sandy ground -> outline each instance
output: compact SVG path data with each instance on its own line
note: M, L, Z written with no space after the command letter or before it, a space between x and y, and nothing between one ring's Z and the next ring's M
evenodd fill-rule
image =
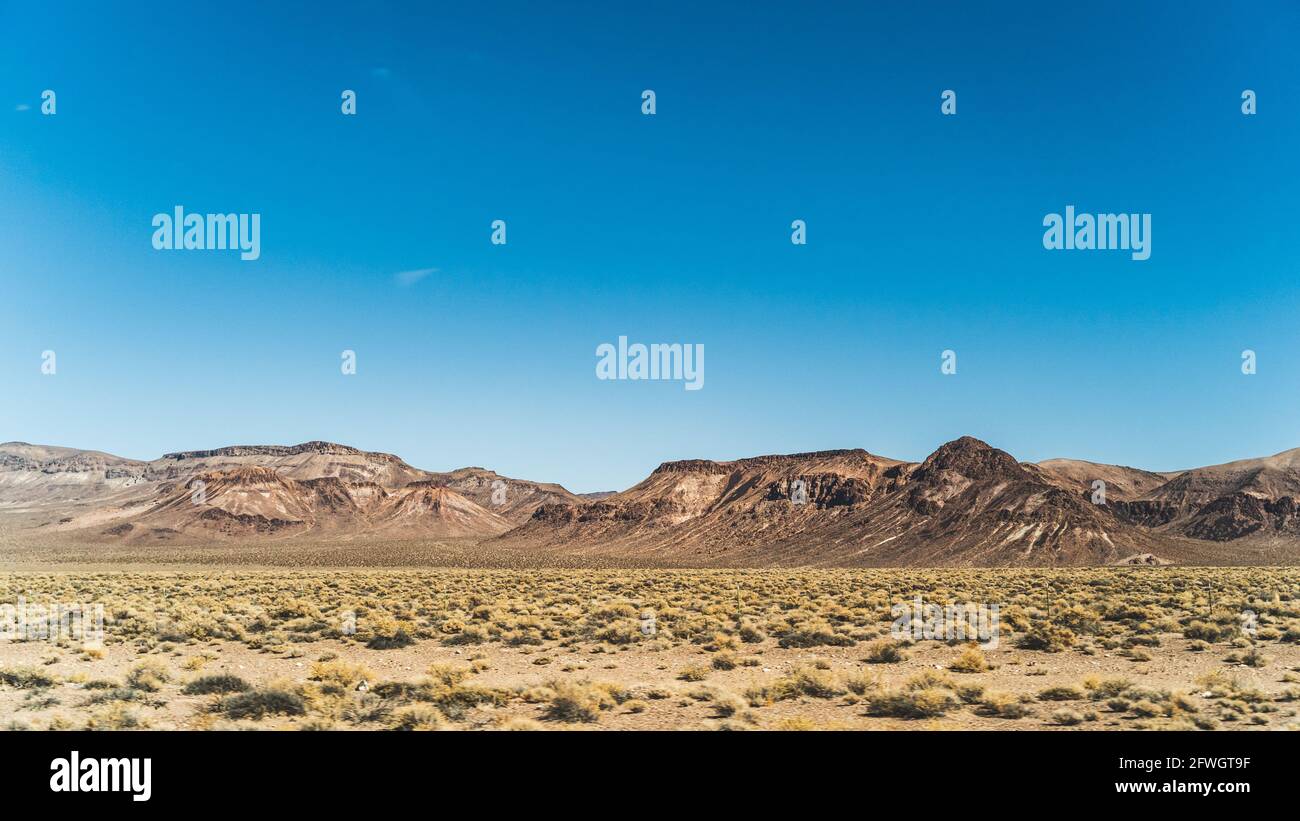
M756 649L763 666L712 672L699 684L677 680L677 671L709 661L700 651L680 648L658 652L630 651L594 655L588 652L523 652L516 648L458 650L427 642L398 650L369 650L331 640L300 646L301 657L275 656L223 641L158 656L176 673L176 683L164 685L156 697L159 705L134 708L139 718L155 729L193 729L213 727L212 697L181 695L179 682L196 675L181 670L183 660L206 652L218 656L202 668L203 675L227 671L256 684L279 679L307 682L312 662L326 652L374 671L377 680L416 680L431 663L462 665L473 655L485 655L490 668L470 678L474 684L501 688L535 687L555 678L617 682L632 689L663 688L675 694L666 699L648 700L642 714L615 707L591 725L545 721L545 705L519 704L474 709L462 728L494 728L506 715L534 718L550 729L662 729L707 728L717 716L711 702L690 698L691 691L718 688L742 695L750 685L779 677L799 665L828 661L832 672L864 671L883 674L886 684L900 684L917 671L941 669L957 652L942 643L926 642L915 648L907 661L889 665L866 665L854 648L782 649L771 646ZM1087 674L1127 678L1140 686L1196 692L1195 679L1212 670L1223 669L1222 652L1191 653L1181 648L1182 639L1171 639L1168 649L1146 664L1107 654L1091 658L1066 653L1032 660L1028 652L1004 649L985 653L996 669L981 674L950 674L959 682L978 682L990 690L1033 695L1055 685L1078 685ZM939 718L914 720L868 717L863 703L847 703L844 697L826 699L802 697L755 709L758 728L780 728L784 719L803 719L822 729L1126 729L1141 719L1100 709L1100 719L1070 728L1052 722L1051 713L1062 707L1088 708L1080 702L1038 702L1033 716L1013 720L983 717L966 707ZM121 679L140 657L127 647L110 648L104 660L88 661L33 642L0 649L2 666L35 666L63 678L84 674L97 678ZM0 687L0 721L15 720L33 727L47 727L52 717L63 716L75 727L87 709L76 706L93 693L80 684L65 682L47 691L59 703L42 708L26 703L27 691ZM1292 647L1268 669L1231 668L1250 685L1274 696L1284 690L1277 671L1300 664L1300 647ZM270 729L292 727L300 720L273 718L243 724ZM1300 703L1279 713L1265 727L1294 723ZM544 667L534 663L541 658L551 659ZM53 665L43 661L58 655ZM1253 728L1243 721L1238 729Z
M74 643L0 641L0 671L36 670L53 680L47 687L0 682L0 727L147 726L153 729L326 726L339 729L382 729L393 723L387 714L406 700L380 700L371 691L382 683L425 680L430 665L473 669L462 684L502 693L499 703L482 703L451 715L441 726L458 729L498 728L513 718L534 720L529 729L1024 729L1025 730L1183 728L1196 716L1222 729L1298 728L1300 643L1259 641L1264 658L1251 667L1227 658L1244 644L1210 643L1202 652L1190 650L1193 643L1174 630L1154 633L1159 646L1143 648L1150 660L1137 660L1088 639L1058 653L1017 647L1016 636L1005 635L997 648L984 650L990 669L977 673L949 672L946 668L964 648L939 641L919 641L897 663L867 663L868 640L855 641L853 646L780 647L774 635L753 643L734 643L730 650L681 639L618 644L581 638L514 647L499 640L464 646L447 645L439 636L417 638L411 645L381 650L365 646L355 636L278 642L270 647L222 638L175 640L163 636L116 640L110 623L102 650L86 654ZM325 658L332 665L356 665L366 669L320 707L313 705L302 715L231 719L219 707L221 695L184 695L183 684L199 676L231 673L255 688L277 682L291 688L318 688L313 665ZM1028 714L1014 719L982 715L977 704L956 704L942 715L912 719L869 715L870 695L859 697L842 685L857 675L875 679L874 689L900 688L926 670L948 677L948 686L977 685L1028 700ZM1186 694L1178 715L1140 715L1115 711L1104 700L1085 697L1055 702L1035 698L1051 686L1081 686L1087 678L1126 679L1140 689ZM621 693L589 722L557 719L545 694L557 681L610 683ZM98 585L118 591L176 583L174 577L156 571L7 577L11 588L37 595L40 584ZM772 685L801 667L839 683L838 692L823 698L806 694L746 706L746 693ZM270 592L305 578L327 588L346 579L346 570L263 576L249 571L222 577L221 589ZM470 590L501 585L520 601L556 595L530 574L455 577ZM1225 710L1222 704L1239 701L1204 684L1209 673L1232 678L1234 688L1255 696L1264 707L1244 711ZM124 686L132 669L147 659L161 665L165 678L152 693ZM580 571L547 575L546 585L579 588L592 584ZM384 596L384 577L419 586L420 576L376 576L380 584L367 584L370 595ZM786 585L802 598L820 575L806 575ZM719 576L700 576L702 610ZM743 662L733 669L713 669L712 662L721 653ZM1085 719L1070 727L1054 715L1064 708ZM670 578L690 599L689 570ZM681 680L690 667L704 671L700 681ZM743 702L730 713L718 705ZM366 704L380 708L360 718Z

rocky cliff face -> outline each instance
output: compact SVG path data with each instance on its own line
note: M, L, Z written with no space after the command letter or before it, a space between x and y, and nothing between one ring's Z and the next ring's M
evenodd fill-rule
M1131 468L1062 460L1037 465L1020 463L1007 453L969 436L942 445L920 464L901 463L858 451L839 451L717 462L694 460L663 464L643 484L592 503L543 505L525 525L500 537L495 543L577 556L646 556L665 561L710 564L1015 565L1074 565L1131 562L1158 564L1205 552L1187 550L1192 541L1229 541L1264 532L1300 537L1295 501L1291 497L1267 498L1241 493L1242 486L1288 489L1291 480L1206 468L1211 476L1163 475ZM1104 480L1110 495L1104 504L1093 504L1093 481Z
M372 538L480 538L497 535L514 527L511 522L432 480L417 481L392 491L372 482L352 482L332 476L297 481L265 467L244 466L195 474L184 481L159 484L151 504L134 507L100 533L124 541L180 540L184 538L235 538L303 536L322 538L363 535ZM81 525L75 518L69 525Z

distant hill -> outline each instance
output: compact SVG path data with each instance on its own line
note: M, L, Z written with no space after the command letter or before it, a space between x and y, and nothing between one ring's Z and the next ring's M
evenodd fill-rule
M558 484L509 478L477 466L439 473L414 468L398 457L326 442L232 447L174 453L146 462L94 451L11 442L0 445L0 515L7 533L35 533L81 542L196 544L248 540L463 539L478 543L481 556L516 557L520 563L715 566L1031 566L1295 563L1300 556L1300 450L1170 474L1062 458L1026 464L978 439L963 437L941 446L921 463L911 463L852 449L715 461L702 459L666 462L625 492L574 495ZM1104 482L1104 504L1094 503L1093 488Z
M147 463L101 453L10 442L0 445L0 515L22 516L34 525L77 537L134 542L301 536L328 538L364 535L380 538L457 538L495 536L528 519L539 504L581 501L559 485L512 479L475 467L439 474L414 468L392 454L369 452L328 442L310 442L293 446L232 446L212 450L171 453Z

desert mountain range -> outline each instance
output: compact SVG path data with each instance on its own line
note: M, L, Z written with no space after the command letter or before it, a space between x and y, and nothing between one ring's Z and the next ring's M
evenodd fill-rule
M8 533L97 544L192 544L237 540L470 540L490 552L561 564L606 560L661 566L1028 566L1179 563L1222 564L1295 563L1300 555L1300 450L1168 474L1060 458L1027 464L974 438L963 437L943 445L919 464L892 459L857 449L756 457L729 461L692 460L663 463L644 481L620 493L575 495L559 485L511 478L475 466L441 473L414 468L395 456L322 441L289 446L242 446L174 453L147 462L99 452L12 442L0 445L0 519ZM1105 504L1093 503L1096 480L1105 482Z
M443 474L415 469L395 456L324 442L310 442L294 446L235 446L213 450L172 453L152 461L136 461L99 452L13 443L0 444L0 516L10 514L79 538L103 536L122 541L167 541L259 537L485 538L507 532L529 518L538 505L549 502L578 504L584 500L557 485L511 479L474 466Z

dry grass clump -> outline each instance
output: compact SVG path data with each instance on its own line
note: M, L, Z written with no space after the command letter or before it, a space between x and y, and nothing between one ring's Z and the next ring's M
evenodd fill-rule
M863 661L874 664L882 664L899 663L906 659L905 649L907 645L906 642L889 639L879 639L869 643L866 648L867 653Z
M1064 726L1074 726L1083 723L1085 719L1084 715L1073 709L1064 708L1054 711L1051 716L1052 723Z
M984 716L1008 719L1018 719L1033 715L1032 697L1019 697L1009 693L999 692L986 694L979 702L976 708L976 713Z
M938 688L929 688L920 690L890 690L871 695L868 699L868 711L870 715L912 719L928 718L941 716L949 710L958 705L959 701L952 691Z
M301 692L296 688L284 683L276 683L224 697L216 704L216 710L233 719L246 719L259 720L271 715L298 716L306 715L308 705Z
M367 647L371 649L393 649L405 647L414 642L413 629L409 623L397 619L385 613L380 613L365 621L365 642ZM456 643L475 643L468 641L460 641Z
M146 659L127 672L126 683L130 688L147 692L157 692L166 684L171 681L171 675L166 665L155 659Z
M1118 697L1130 689L1134 684L1127 679L1119 678L1104 679L1096 676L1090 676L1084 679L1082 686L1092 700L1097 701Z
M1076 638L1075 633L1070 629L1057 624L1046 622L1041 622L1032 626L1028 632L1021 638L1019 646L1025 649L1054 653L1063 651L1074 645Z
M444 687L455 687L474 673L471 667L440 664L435 663L430 665L426 670L427 675L435 682Z
M825 624L813 624L811 625L801 625L780 635L777 645L783 648L806 648L818 646L853 646L856 642L852 637L836 633L833 628Z
M227 674L216 674L196 678L183 686L182 692L187 695L197 695L224 694L245 692L251 689L251 685L238 676Z
M1039 692L1037 696L1038 700L1043 701L1063 701L1082 700L1088 696L1082 688L1068 685L1062 685L1047 688Z
M1101 630L1102 622L1100 614L1089 608L1078 605L1074 605L1055 612L1052 617L1052 623L1065 628L1076 634L1096 634Z
M716 692L710 702L718 716L726 718L737 716L753 721L755 716L749 709L749 704L746 698L727 691Z
M556 680L548 683L547 687L553 694L545 713L547 719L569 723L582 722L595 722L599 720L601 712L612 709L627 699L627 691L618 685L585 681Z
M989 666L984 654L977 646L968 646L954 659L948 665L949 670L960 673L981 673L987 671Z
M871 674L863 672L851 672L842 675L842 681L847 690L856 696L862 696L869 692L879 689L881 685L879 678Z
M899 689L884 689L869 693L866 697L869 715L911 719L939 717L961 704L957 684L945 674L932 671L926 671L912 677Z
M1258 650L1259 649L1253 647L1243 653L1231 653L1226 656L1224 660L1230 664L1238 664L1254 668L1261 668L1266 666L1271 662L1271 658Z
M368 682L374 678L374 674L362 665L357 665L338 660L314 662L311 668L309 680L320 682L325 692L339 692L354 689L363 682Z
M390 727L395 730L403 731L432 730L446 729L449 725L440 711L430 706L423 704L408 704L398 708L390 714Z
M2 668L0 672L0 685L21 689L46 688L51 687L58 681L55 677L33 668Z
M91 712L85 720L85 730L109 730L114 731L121 730L144 729L149 727L149 722L141 718L135 710L120 702L116 702Z
M827 671L806 667L797 667L789 674L767 685L751 687L746 692L746 697L750 706L760 706L778 701L804 696L823 699L845 694L848 690L839 684L835 676Z
M1202 620L1191 620L1183 631L1184 638L1204 641L1211 644L1231 639L1239 633L1239 625L1235 615L1230 622L1220 623Z
M474 672L474 667L433 664L427 670L427 677L413 682L382 682L374 686L370 692L378 701L375 706L377 719L397 705L418 701L436 707L447 720L456 721L464 719L471 709L485 705L504 706L516 695L506 690L464 683Z
M734 654L727 652L720 652L711 659L711 666L716 670L724 671L733 669L739 665Z

